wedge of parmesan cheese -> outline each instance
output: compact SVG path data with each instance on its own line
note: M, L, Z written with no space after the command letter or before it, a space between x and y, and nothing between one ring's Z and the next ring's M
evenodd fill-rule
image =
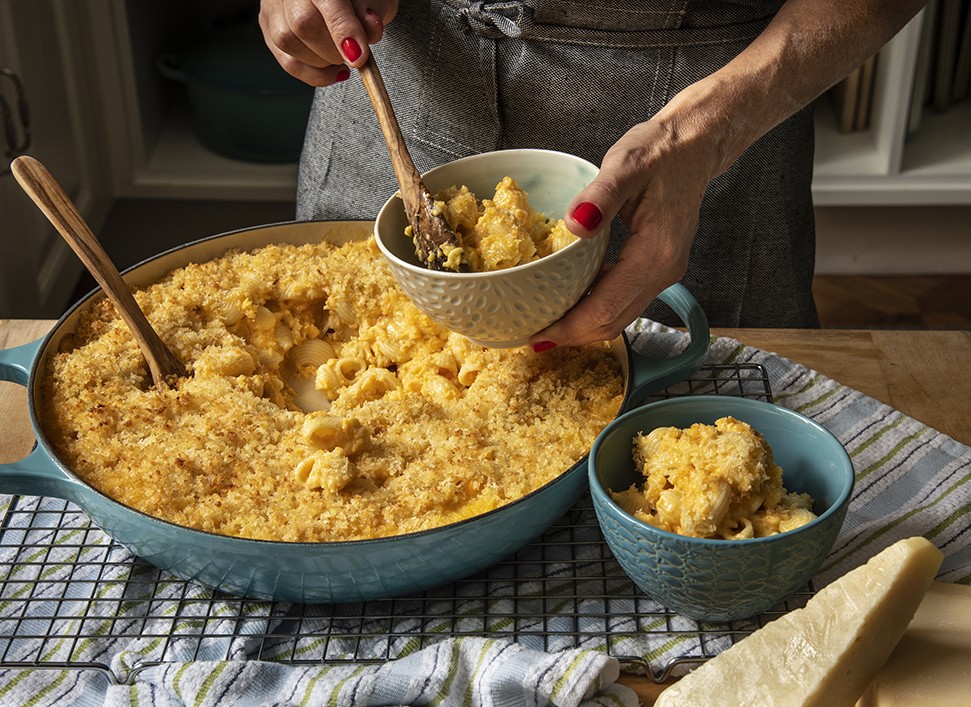
M857 704L861 707L966 707L971 695L971 586L933 582L927 592L919 608L888 660L880 670Z
M944 557L926 538L916 537L899 541L819 591L802 609L795 610L765 625L663 691L655 704L661 707L764 705L825 705L829 707L852 706L888 658L916 612Z

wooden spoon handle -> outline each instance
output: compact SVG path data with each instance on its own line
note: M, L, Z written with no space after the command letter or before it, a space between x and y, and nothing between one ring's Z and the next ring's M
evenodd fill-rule
M435 209L434 201L408 152L388 94L372 53L365 64L359 70L387 144L399 187L407 219L413 230L412 236L419 260L433 269L463 271L467 268L467 262L454 262L450 254L460 252L461 242L442 214Z
M146 359L156 386L160 391L167 385L174 385L176 379L187 375L183 365L178 361L151 326L122 277L68 196L43 164L29 156L20 156L11 163L11 170L20 185L74 251L117 308L120 315L132 332Z
M365 64L359 70L363 82L375 111L381 129L387 143L393 167L398 181L406 211L410 220L418 211L421 206L421 196L426 190L420 175L409 154L384 83L372 53Z

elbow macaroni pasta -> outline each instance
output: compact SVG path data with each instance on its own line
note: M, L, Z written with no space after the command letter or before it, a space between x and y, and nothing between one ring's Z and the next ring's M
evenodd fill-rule
M497 186L493 198L479 202L466 186L447 188L435 195L435 208L442 213L459 240L461 247L449 254L449 262L458 261L464 262L472 272L493 271L517 266L545 257L566 247L577 240L577 236L570 233L562 219L552 224L545 215L530 208L527 193L508 175ZM406 235L412 237L412 226L405 228Z
M210 532L267 540L313 542L381 537L433 528L491 510L541 487L585 455L599 431L617 414L625 390L619 364L606 343L537 354L527 349L484 349L436 325L406 299L371 239L345 244L272 245L181 268L135 295L165 340L192 371L175 389L159 392L152 386L139 348L109 302L95 302L49 365L43 384L44 426L60 457L88 483L109 496L158 518Z
M329 343L320 339L315 338L306 340L294 348L292 359L295 366L298 370L308 369L315 371L330 360L336 357L336 352L333 346Z
M344 450L338 447L332 450L323 452L316 452L299 463L295 470L295 478L309 489L322 489L333 494L341 491L355 479L356 468L345 455Z
M638 434L633 441L633 459L643 478L643 485L610 494L625 511L645 522L668 531L696 537L737 540L771 535L792 530L813 520L812 499L806 494L788 493L782 484L782 471L774 462L771 450L762 436L745 423L726 416L712 425L697 424L683 430L671 427L655 429L648 434Z

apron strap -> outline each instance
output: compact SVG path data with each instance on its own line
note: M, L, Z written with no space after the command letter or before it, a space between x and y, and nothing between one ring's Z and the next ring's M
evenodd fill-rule
M473 33L486 38L497 39L502 37L517 38L530 35L533 24L532 11L521 2L488 2L464 0L446 0L446 4L455 9L460 21Z
M556 0L508 0L489 2L478 0L438 0L431 5L438 5L461 32L487 40L519 39L608 48L653 48L731 43L756 37L772 19L771 0L746 4L720 3L715 10L698 8L706 3L686 0L591 0L585 3Z

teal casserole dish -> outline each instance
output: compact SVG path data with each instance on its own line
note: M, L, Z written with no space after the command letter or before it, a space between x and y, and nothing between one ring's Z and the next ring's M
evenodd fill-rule
M108 535L146 561L175 575L227 593L257 599L317 603L337 603L403 596L466 576L489 566L520 549L564 514L586 489L586 457L542 487L512 503L476 517L426 531L378 539L319 543L260 541L201 532L157 519L110 499L84 482L59 459L44 432L40 392L48 357L57 350L61 340L75 330L82 311L101 293L97 289L79 302L59 320L48 335L39 341L0 352L0 379L26 386L30 417L38 444L27 458L0 466L0 493L58 497L76 504ZM174 268L215 258L232 249L249 250L273 243L307 243L325 238L339 243L370 236L373 222L294 222L250 228L211 237L165 252L130 269L123 276L132 287L147 286ZM612 344L626 378L622 413L648 394L689 376L701 366L708 352L709 332L706 318L694 298L683 288L675 285L660 296L684 321L691 335L691 346L674 358L653 361L634 352L624 336Z

